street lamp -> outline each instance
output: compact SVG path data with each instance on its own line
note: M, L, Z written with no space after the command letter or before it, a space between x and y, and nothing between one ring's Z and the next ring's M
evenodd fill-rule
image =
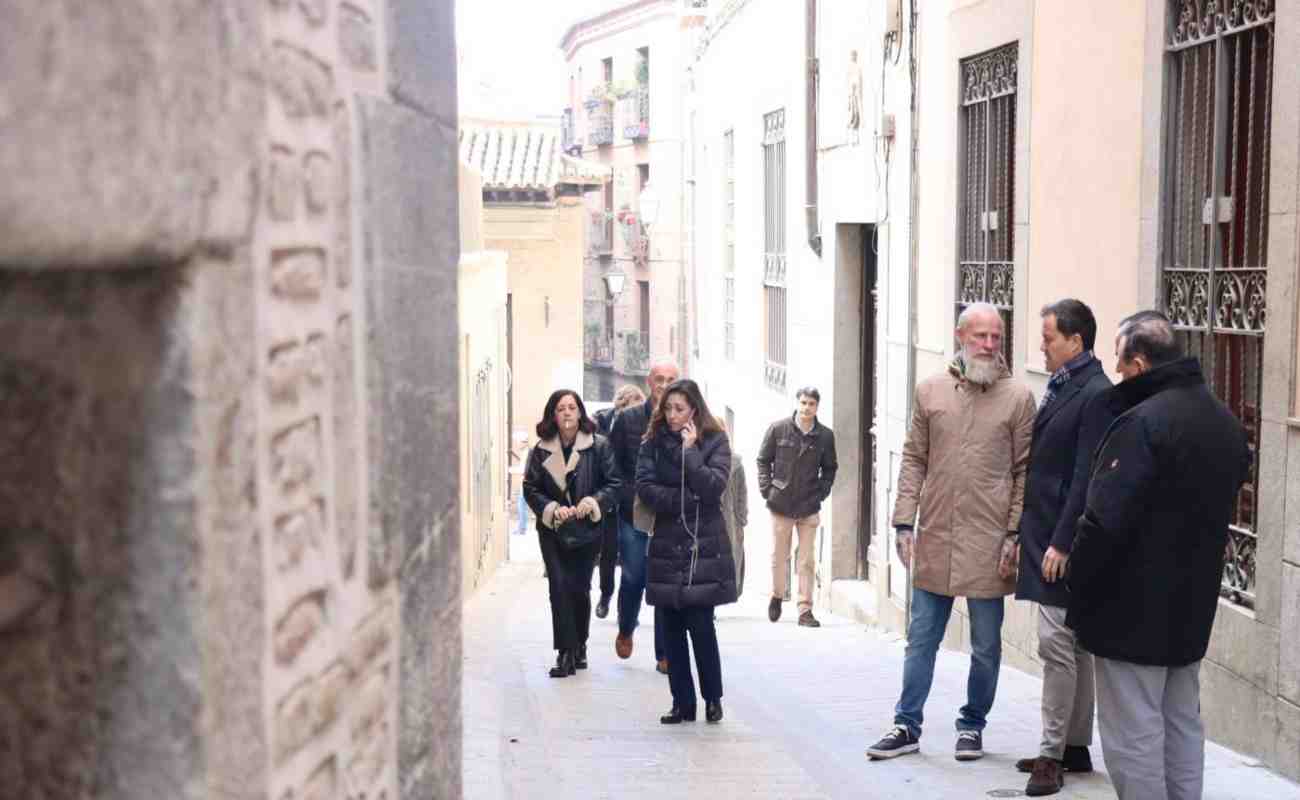
M626 277L622 270L617 270L606 273L603 278L612 301L616 301L623 290Z

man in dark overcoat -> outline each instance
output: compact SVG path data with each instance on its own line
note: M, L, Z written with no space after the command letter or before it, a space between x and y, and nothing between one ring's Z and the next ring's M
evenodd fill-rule
M1017 761L1017 769L1031 773L1026 791L1029 796L1055 795L1064 785L1063 773L1092 771L1090 753L1094 716L1094 680L1092 656L1081 648L1065 621L1069 597L1063 579L1075 536L1075 522L1083 511L1092 454L1110 421L1104 394L1112 385L1094 351L1097 327L1093 311L1081 301L1067 298L1046 306L1041 311L1041 349L1050 378L1035 418L1019 538L1019 563L1016 598L1037 603L1038 653L1043 663L1042 740L1038 756Z
M1095 660L1098 714L1105 763L1120 800L1156 798L1187 800L1203 796L1204 730L1200 714L1199 668L1208 646L1218 604L1230 524L1236 522L1236 499L1252 465L1244 426L1207 386L1198 359L1184 357L1170 320L1157 311L1143 311L1121 322L1116 340L1117 369L1124 380L1108 392L1114 419L1096 452L1083 516L1079 520L1067 574L1071 597L1066 621Z

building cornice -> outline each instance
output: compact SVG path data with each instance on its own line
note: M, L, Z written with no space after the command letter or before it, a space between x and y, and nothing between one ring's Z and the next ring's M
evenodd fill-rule
M566 31L559 44L564 53L566 62L571 60L582 46L617 33L637 27L662 16L670 16L676 5L676 0L635 0L635 1L593 17L586 18L575 23Z
M694 59L697 63L702 59L712 42L741 11L749 4L750 0L726 0L718 12L707 21L701 34L694 55Z

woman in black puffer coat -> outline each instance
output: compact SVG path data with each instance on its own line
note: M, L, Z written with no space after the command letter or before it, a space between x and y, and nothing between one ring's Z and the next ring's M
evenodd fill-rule
M523 481L524 498L536 516L541 553L547 570L553 629L553 646L558 652L556 666L550 670L551 677L562 678L587 667L587 643L591 614L590 583L600 543L601 519L614 513L622 481L606 438L595 433L596 425L588 417L581 399L572 390L558 390L552 394L536 430L539 440L529 459Z
M731 459L728 438L709 411L695 381L681 379L668 387L650 422L637 459L635 495L655 513L655 526L648 550L646 599L662 618L673 706L660 722L668 725L696 719L696 694L690 666L687 633L693 646L708 722L722 720L722 689L720 656L713 616L715 606L734 602L737 597L735 567L720 502L728 481Z

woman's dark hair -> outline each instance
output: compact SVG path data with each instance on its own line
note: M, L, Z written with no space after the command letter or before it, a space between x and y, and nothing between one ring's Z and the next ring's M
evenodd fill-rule
M723 433L723 428L713 416L709 410L697 383L690 379L681 379L672 383L667 387L654 411L645 433L643 441L651 441L661 429L666 428L666 405L670 396L674 394L681 394L694 412L694 419L700 440L706 438L715 433Z
M567 389L560 389L552 393L547 402L542 419L537 423L536 433L540 441L546 441L559 435L558 425L555 421L555 412L559 402L566 396L573 396L580 416L578 427L580 432L593 433L597 430L596 424L589 418L583 402L577 392Z

